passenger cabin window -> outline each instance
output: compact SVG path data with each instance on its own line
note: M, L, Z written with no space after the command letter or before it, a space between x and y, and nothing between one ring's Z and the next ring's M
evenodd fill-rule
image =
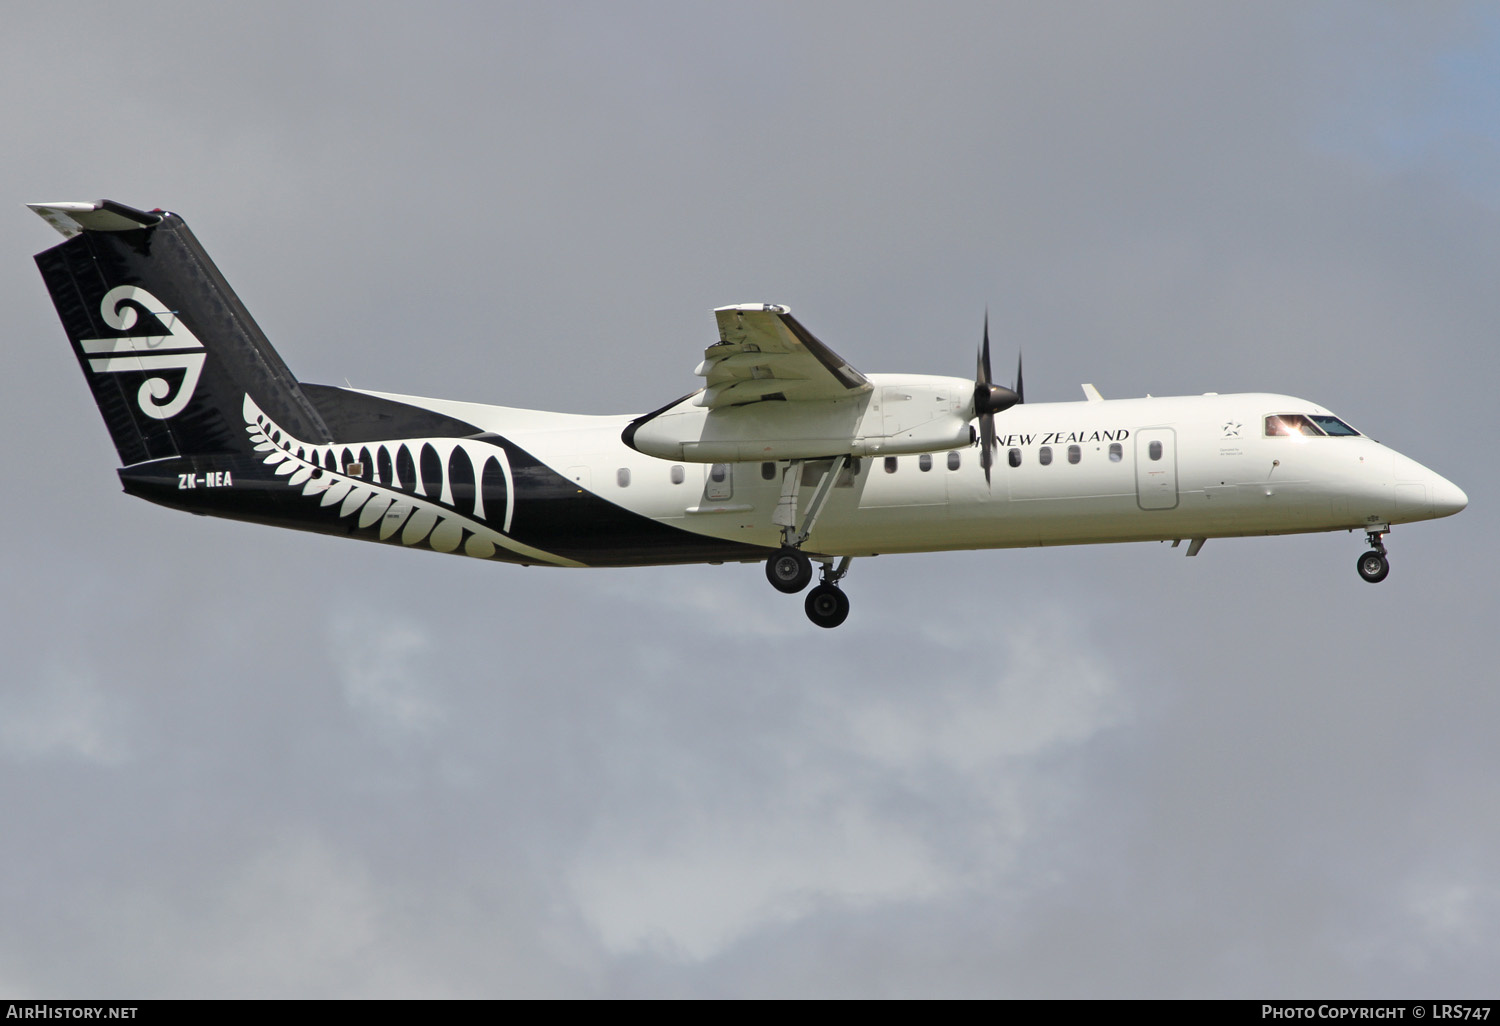
M1081 447L1077 445L1069 445L1067 453L1069 464L1078 464L1081 459Z
M767 461L761 463L761 475L763 479L768 481L773 480L776 476L776 463L771 461Z
M1123 448L1121 443L1116 442L1110 444L1109 451L1109 458L1111 462L1120 462L1123 458Z
M1163 453L1163 444L1159 441L1151 441L1148 447L1148 456L1153 461L1158 461L1162 459Z
M898 459L894 456L888 456L884 458L884 469L886 473L891 474L896 473L898 465Z
M1010 466L1014 468L1020 467L1022 463L1022 451L1018 448L1010 448L1008 452L1008 461Z
M947 455L947 466L950 471L955 471L959 469L961 462L961 457L959 451L950 451Z
M1046 466L1052 464L1052 450L1050 446L1042 446L1039 451L1039 461L1041 465Z
M617 471L617 485L622 488L628 487L630 483L631 475L629 468L619 468Z
M673 465L670 470L670 479L673 484L682 484L685 479L685 470L683 466L679 465Z
M930 453L924 453L919 456L919 469L924 472L932 470L932 458Z

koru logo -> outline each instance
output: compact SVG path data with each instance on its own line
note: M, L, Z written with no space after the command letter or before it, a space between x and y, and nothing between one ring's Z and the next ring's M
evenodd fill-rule
M153 419L166 420L181 412L191 400L206 358L203 345L174 312L166 310L160 300L141 287L121 285L110 289L101 300L100 314L108 326L121 331L130 331L138 321L138 307L157 319L167 334L79 340L83 353L91 355L87 362L92 371L106 373L181 370L184 374L175 394L167 380L159 376L148 377L138 390L137 401L142 412Z

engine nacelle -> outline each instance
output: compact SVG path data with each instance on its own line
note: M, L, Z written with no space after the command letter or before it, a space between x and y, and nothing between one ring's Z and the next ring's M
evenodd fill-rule
M631 423L622 436L625 443L640 452L666 460L705 463L809 459L846 454L859 457L923 453L968 447L972 442L972 382L960 379L907 375L869 375L873 389L857 396L830 400L771 400L709 410L695 403L696 395Z

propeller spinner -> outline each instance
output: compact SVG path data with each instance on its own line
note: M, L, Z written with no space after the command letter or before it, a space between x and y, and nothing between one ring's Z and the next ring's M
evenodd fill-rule
M1012 389L993 384L990 359L990 346L988 330L988 315L986 311L982 346L978 357L973 404L975 417L979 420L981 440L981 464L984 469L987 485L990 481L996 446L994 415L1018 404L1024 403L1024 397L1021 361L1018 355L1016 387Z

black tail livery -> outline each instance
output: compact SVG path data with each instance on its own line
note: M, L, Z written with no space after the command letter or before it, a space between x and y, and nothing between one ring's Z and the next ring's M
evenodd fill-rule
M180 216L162 210L144 211L102 200L29 205L67 239L35 258L122 462L120 476L125 492L166 506L211 515L517 562L576 566L698 561L759 553L759 549L678 531L604 500L543 464L510 439L435 409L353 390L298 382Z
M346 390L298 383L182 218L167 211L139 211L107 199L92 203L32 204L33 209L68 238L35 258L122 462L120 476L126 492L172 507L234 518L337 533L355 533L360 520L316 515L324 511L287 487L290 479L325 498L344 477L343 501L373 490L353 488L358 479L379 479L370 442L401 437L476 438L484 434L476 427L433 412ZM472 473L466 489L472 515L475 489ZM420 477L412 473L408 486L421 488Z
M35 258L124 466L201 454L250 452L239 408L245 394L253 394L267 415L299 438L320 442L333 441L324 421L183 220L165 211L142 212L105 199L95 204L33 205L71 239Z

